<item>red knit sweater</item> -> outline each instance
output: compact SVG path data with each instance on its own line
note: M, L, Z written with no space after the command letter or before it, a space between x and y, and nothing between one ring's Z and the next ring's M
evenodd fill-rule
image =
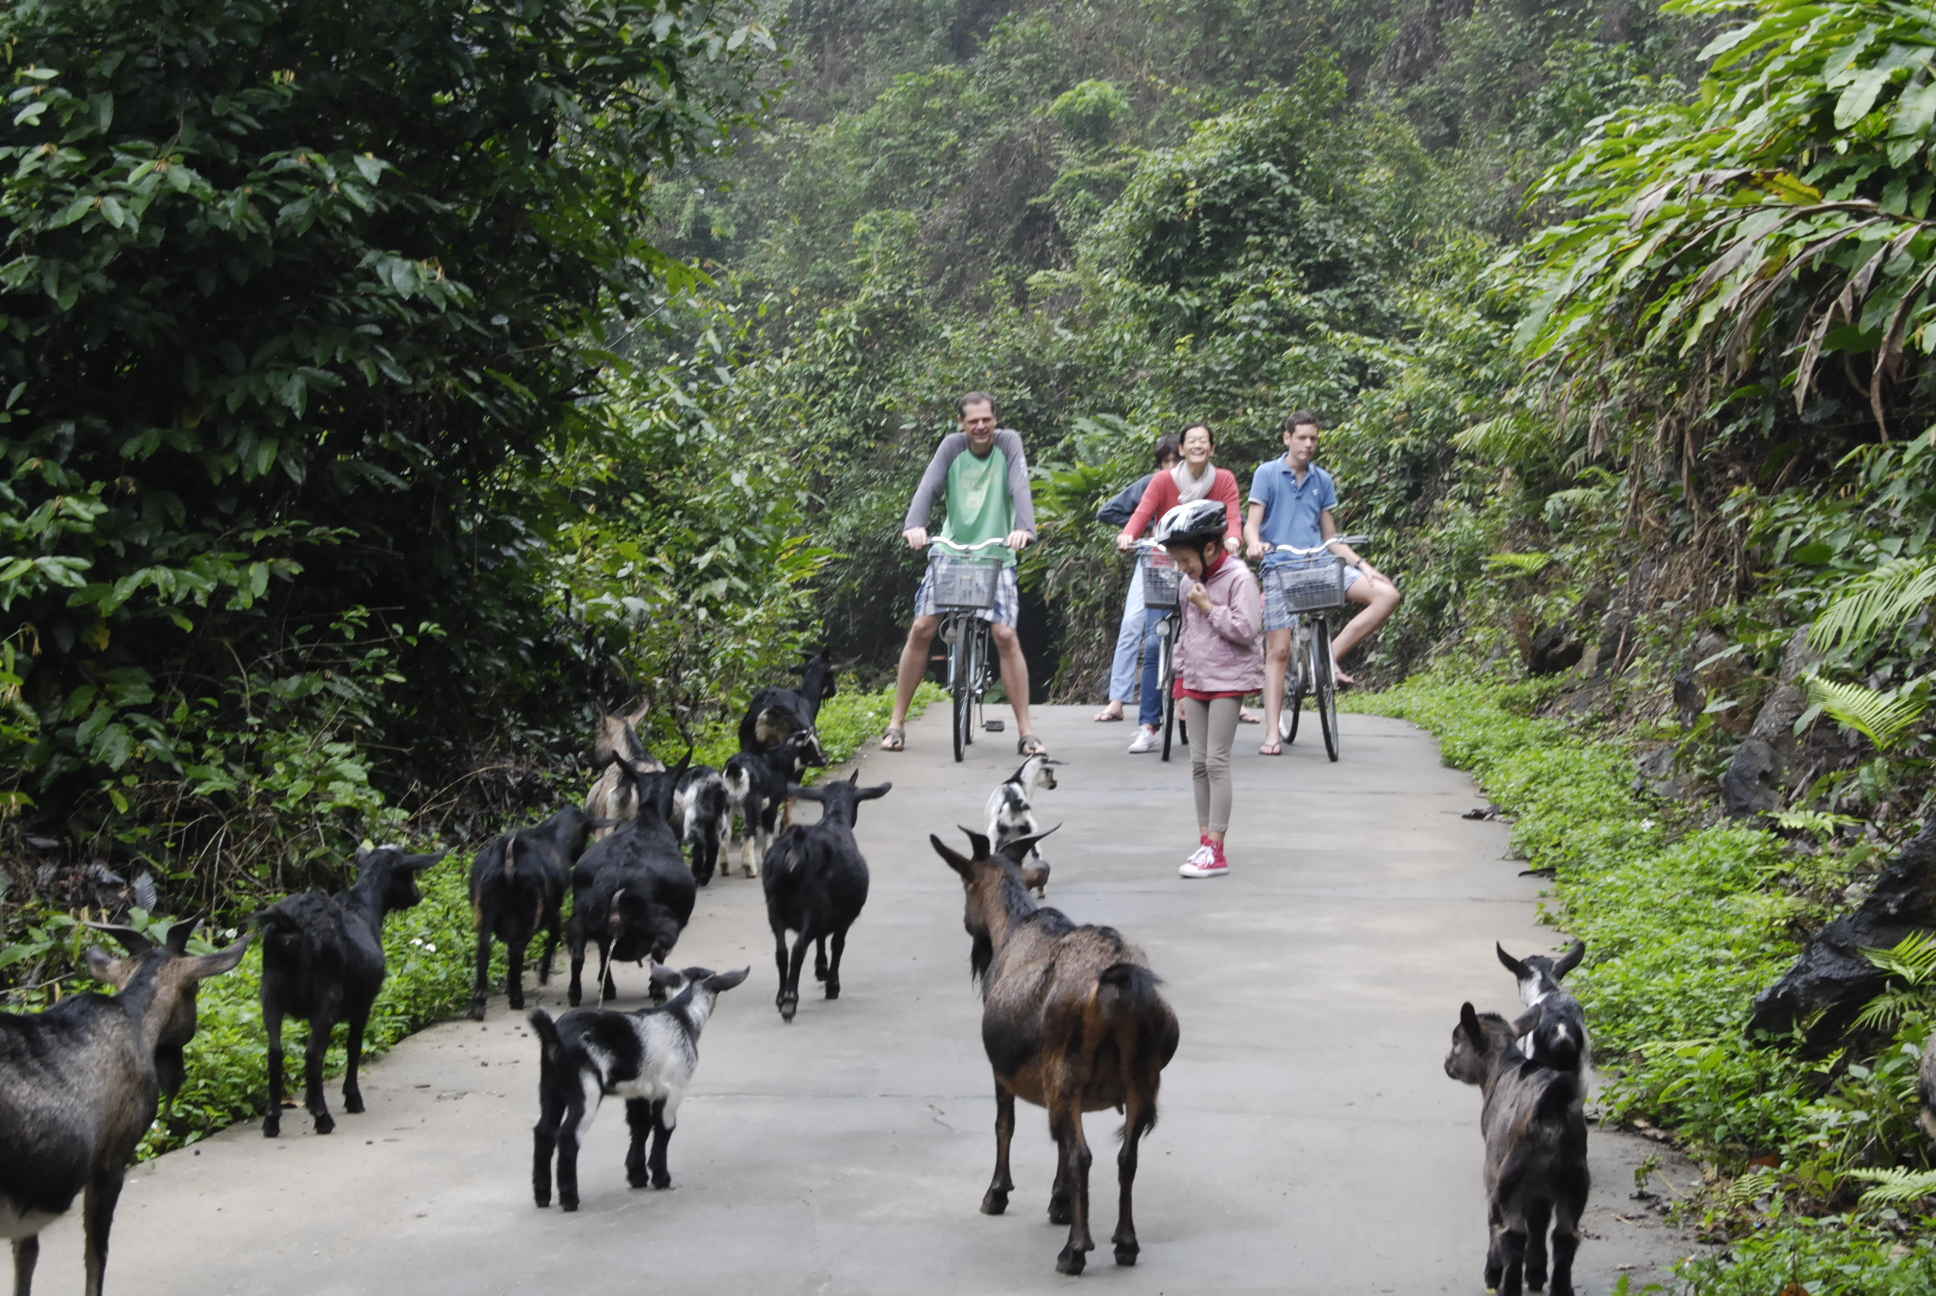
M1139 537L1151 524L1179 502L1177 486L1171 471L1165 470L1153 474L1139 504L1121 533L1132 539ZM1231 539L1242 541L1242 520L1237 483L1232 471L1214 467L1212 484L1207 498L1224 503L1226 511L1227 534Z

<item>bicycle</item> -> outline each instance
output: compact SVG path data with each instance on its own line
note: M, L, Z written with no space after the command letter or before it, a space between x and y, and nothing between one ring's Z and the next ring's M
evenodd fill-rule
M1340 739L1332 665L1330 614L1346 607L1344 560L1329 552L1332 543L1356 545L1368 542L1368 535L1334 537L1313 548L1282 545L1268 546L1272 551L1293 555L1293 562L1262 568L1267 595L1275 594L1294 613L1292 650L1285 677L1285 696L1279 718L1279 738L1287 745L1295 741L1305 696L1315 700L1327 756L1334 764L1340 757Z
M953 552L935 552L929 557L932 604L941 621L939 632L946 647L946 678L951 697L954 761L961 762L972 740L976 709L985 709L984 697L990 681L991 642L990 623L978 614L995 607L1003 563L976 555L977 550L1005 544L1004 538L992 538L968 546L937 537L930 542ZM989 720L983 713L980 723L989 732L1002 732L1006 723L999 719Z
M1133 546L1139 553L1138 560L1141 564L1145 613L1166 612L1172 614L1159 620L1156 627L1158 661L1156 674L1163 712L1161 759L1166 762L1170 759L1177 727L1174 692L1174 637L1177 629L1180 604L1180 573L1161 545L1150 539L1139 539Z

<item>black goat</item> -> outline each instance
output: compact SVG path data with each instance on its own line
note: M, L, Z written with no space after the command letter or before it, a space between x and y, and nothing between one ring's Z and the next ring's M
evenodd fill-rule
M803 663L801 684L798 689L767 687L755 694L739 726L739 739L741 751L764 752L777 746L788 735L799 730L814 730L821 701L837 693L835 673L824 652L818 652Z
M817 736L811 729L789 733L767 752L743 750L729 760L721 773L729 805L742 821L740 842L745 877L758 877L758 865L770 848L790 786L797 785L806 767L826 764Z
M322 1088L324 1060L335 1023L347 1022L347 1065L343 1087L344 1110L354 1115L365 1111L357 1079L365 1025L387 973L381 931L387 914L422 902L416 878L448 853L410 854L391 844L359 853L357 882L335 898L315 891L297 894L259 912L254 919L263 932L262 1009L268 1042L269 1107L262 1126L265 1137L278 1137L284 1092L283 1018L293 1015L307 1020L310 1030L305 1062L305 1106L314 1119L315 1133L328 1134L335 1128Z
M1517 960L1496 943L1496 952L1501 964L1515 975L1522 1003L1528 1010L1513 1024L1520 1051L1536 1063L1565 1070L1580 1070L1590 1065L1590 1042L1583 1009L1576 998L1559 983L1578 964L1586 951L1583 942L1576 941L1558 960L1539 954Z
M522 981L527 946L541 930L547 936L538 968L538 984L548 984L554 954L561 935L563 902L571 869L586 848L591 831L603 824L574 805L558 812L539 825L499 837L477 854L471 870L470 893L477 933L475 980L470 1015L473 1020L484 1020L488 990L490 952L493 936L507 946L506 990L511 1009L524 1008Z
M1526 1058L1515 1044L1513 1029L1498 1013L1476 1014L1470 1002L1463 1004L1443 1068L1450 1078L1482 1088L1488 1230L1484 1282L1500 1296L1522 1296L1522 1283L1536 1289L1547 1285L1547 1227L1551 1224L1551 1296L1572 1296L1571 1271L1579 1243L1579 1220L1591 1189L1580 1073L1543 1066Z
M974 856L963 857L932 835L929 842L965 885L964 925L971 938L971 970L982 985L982 1038L996 1084L996 1165L980 1209L991 1216L1004 1213L1012 1187L1008 1156L1016 1097L1045 1108L1060 1156L1047 1212L1051 1222L1070 1226L1056 1266L1062 1274L1081 1274L1093 1244L1089 1227L1089 1174L1092 1158L1082 1127L1083 1112L1114 1108L1126 1114L1118 1157L1119 1211L1113 1251L1118 1265L1136 1264L1140 1249L1133 1221L1132 1196L1140 1138L1155 1127L1161 1072L1178 1048L1180 1029L1141 953L1110 926L1074 925L1061 911L1034 903L1017 865L1038 839L1024 836L992 856L987 838L965 828Z
M599 981L601 1001L617 997L610 968L613 961L665 960L691 916L696 896L694 880L670 823L675 785L689 768L689 758L672 772L640 776L637 794L637 817L586 851L572 872L574 904L567 931L571 962L568 1000L575 1007L582 999L582 973L587 943L596 943L600 954Z
M578 1209L577 1161L581 1139L589 1130L603 1096L624 1097L630 1138L625 1161L628 1184L638 1189L649 1184L658 1190L672 1187L665 1157L677 1115L696 1068L698 1041L719 994L743 982L750 969L718 974L697 966L678 973L655 967L654 986L684 985L668 1005L631 1012L580 1008L555 1021L541 1009L528 1016L541 1044L540 1117L534 1128L533 1191L538 1207L550 1205L554 1150L559 1204L567 1212ZM648 1132L654 1135L649 1167L643 1146Z
M823 982L827 1000L839 999L840 967L848 931L866 903L870 873L853 833L859 802L885 796L892 783L860 788L857 769L846 782L836 781L818 789L792 786L788 794L819 802L823 808L820 823L788 826L775 840L766 857L763 883L769 925L776 941L775 954L780 984L775 1003L784 1021L791 1022L798 1008L800 971L809 941L815 946L814 976ZM799 934L789 957L786 932Z
M112 1222L127 1167L140 1140L154 1119L160 1088L156 1059L164 1040L179 1037L180 1009L199 981L234 968L246 951L248 936L215 954L189 957L183 953L193 922L175 923L162 947L127 929L108 929L137 953L127 960L113 959L98 948L87 951L90 968L100 980L123 987L120 994L78 993L37 1015L0 1014L0 1235L12 1240L15 1296L30 1296L42 1228L70 1209L76 1195L84 1195L86 1296L101 1296Z
M674 794L674 817L679 826L695 883L699 886L708 886L717 868L722 844L730 834L731 810L722 774L708 765L692 766L679 781Z

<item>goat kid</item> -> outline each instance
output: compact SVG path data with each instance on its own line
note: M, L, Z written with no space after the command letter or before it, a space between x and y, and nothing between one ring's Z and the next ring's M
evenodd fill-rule
M742 751L763 752L773 749L789 734L801 730L814 730L821 701L837 693L835 673L824 652L817 652L803 663L801 684L798 689L767 687L755 694L739 726L739 740Z
M674 771L641 776L637 793L638 817L586 851L572 872L574 906L566 931L571 960L568 1000L575 1007L582 999L582 972L587 944L596 942L600 954L599 981L601 1002L617 997L610 964L619 961L665 960L691 917L696 895L694 880L669 822L676 783L689 769L689 756ZM652 988L655 1000L664 996L656 982Z
M1080 1274L1094 1245L1090 1234L1089 1174L1092 1158L1083 1130L1082 1113L1113 1107L1126 1113L1118 1159L1119 1210L1113 1250L1118 1265L1134 1265L1140 1250L1133 1223L1132 1196L1140 1138L1155 1127L1161 1072L1176 1051L1180 1036L1177 1019L1156 988L1161 983L1139 952L1111 927L1073 924L1061 911L1034 903L1017 866L1038 839L1025 837L992 855L988 838L964 828L974 854L961 856L931 834L930 844L964 883L964 925L971 938L971 970L980 983L983 999L982 1040L993 1071L996 1102L996 1164L980 1210L991 1215L1003 1214L1013 1187L1008 1158L1016 1096L1047 1109L1059 1154L1048 1219L1071 1229L1055 1265L1062 1274Z
M673 814L678 825L696 886L708 886L717 868L722 844L729 838L731 829L731 809L722 773L709 766L692 766L679 781L674 793Z
M779 834L766 856L763 883L768 920L774 937L779 986L775 1003L784 1021L791 1023L798 1008L800 970L810 941L815 949L814 976L824 983L825 999L834 1000L840 996L840 969L847 933L865 905L869 889L869 870L854 835L858 803L884 796L893 784L859 787L857 769L847 781L836 781L818 789L790 785L787 794L819 802L822 807L822 819L814 825L791 825ZM786 936L789 931L799 933L789 956Z
M1536 1289L1547 1285L1547 1228L1551 1225L1551 1296L1572 1296L1571 1271L1579 1243L1579 1223L1590 1189L1582 1083L1578 1072L1543 1066L1526 1058L1516 1045L1513 1026L1497 1013L1476 1014L1471 1003L1464 1003L1443 1068L1450 1078L1481 1088L1489 1240L1483 1281L1500 1296L1521 1296L1523 1285Z
M816 733L809 729L790 732L769 752L743 750L728 761L722 775L730 807L742 821L739 849L743 852L744 876L757 878L759 861L769 852L782 810L787 803L788 787L797 785L806 767L827 764Z
M608 714L602 718L593 742L593 765L601 771L588 796L585 811L594 819L612 821L593 829L592 840L599 840L606 836L620 823L631 820L636 814L636 777L664 771L665 765L650 753L636 730L649 711L649 704L642 703L637 710L627 715Z
M283 1019L288 1015L306 1019L310 1027L305 1062L305 1104L318 1134L332 1133L335 1123L327 1108L323 1084L324 1060L335 1024L347 1022L347 1064L342 1093L344 1110L354 1115L365 1111L358 1080L363 1035L370 1012L388 971L380 933L387 914L421 903L417 877L448 853L411 854L392 844L357 853L357 882L336 897L306 891L259 911L253 920L263 932L263 964L260 992L268 1043L268 1108L263 1124L264 1137L278 1137L284 1093Z
M1058 786L1053 768L1061 763L1043 754L1030 757L990 795L987 803L988 833L996 853L1002 852L1008 843L1025 836L1041 836L1041 828L1032 811L1031 794L1042 789L1053 790ZM1052 867L1038 849L1032 849L1022 868L1025 883L1040 897L1044 895Z
M575 1009L555 1021L541 1009L528 1016L541 1043L540 1116L534 1128L533 1193L538 1207L550 1205L554 1152L559 1205L566 1212L579 1208L577 1162L580 1146L605 1096L624 1097L630 1137L625 1162L628 1183L635 1188L651 1187L670 1188L666 1149L698 1061L698 1040L720 994L743 982L750 969L718 973L696 966L677 973L654 967L653 979L661 988L684 985L665 1006L628 1012L599 1009ZM654 1137L649 1162L643 1148L648 1132Z
M539 985L549 981L554 954L561 935L563 902L571 869L587 847L591 833L602 824L574 805L558 812L540 824L495 839L476 855L471 871L470 894L477 933L475 974L470 1019L484 1020L487 999L491 945L494 936L507 946L506 993L512 1010L524 1008L522 981L527 947L541 930L547 936L538 969Z
M1559 982L1578 964L1586 951L1583 942L1576 941L1558 960L1544 955L1531 955L1522 960L1512 957L1496 941L1495 950L1502 965L1515 976L1522 1004L1529 1010L1513 1024L1520 1051L1538 1064L1577 1072L1590 1066L1590 1042L1582 1006Z
M122 987L120 994L77 993L39 1015L0 1014L0 1236L12 1241L15 1296L30 1296L42 1228L69 1210L77 1194L83 1196L86 1296L101 1296L113 1215L134 1150L154 1119L161 1085L156 1064L162 1049L184 1046L194 1027L192 997L198 982L236 967L250 942L246 936L218 953L191 957L184 953L193 922L179 922L158 948L133 930L106 928L134 952L129 959L113 958L97 948L87 952L91 972L102 981Z

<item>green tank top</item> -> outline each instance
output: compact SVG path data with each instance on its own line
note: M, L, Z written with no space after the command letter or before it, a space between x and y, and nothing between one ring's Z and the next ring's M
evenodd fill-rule
M1008 458L997 444L984 459L966 450L955 457L948 471L946 489L946 517L942 537L964 545L1007 536L1014 528L1014 511L1007 484ZM1014 550L1004 548L979 551L982 557L999 557L1006 566L1015 564Z

